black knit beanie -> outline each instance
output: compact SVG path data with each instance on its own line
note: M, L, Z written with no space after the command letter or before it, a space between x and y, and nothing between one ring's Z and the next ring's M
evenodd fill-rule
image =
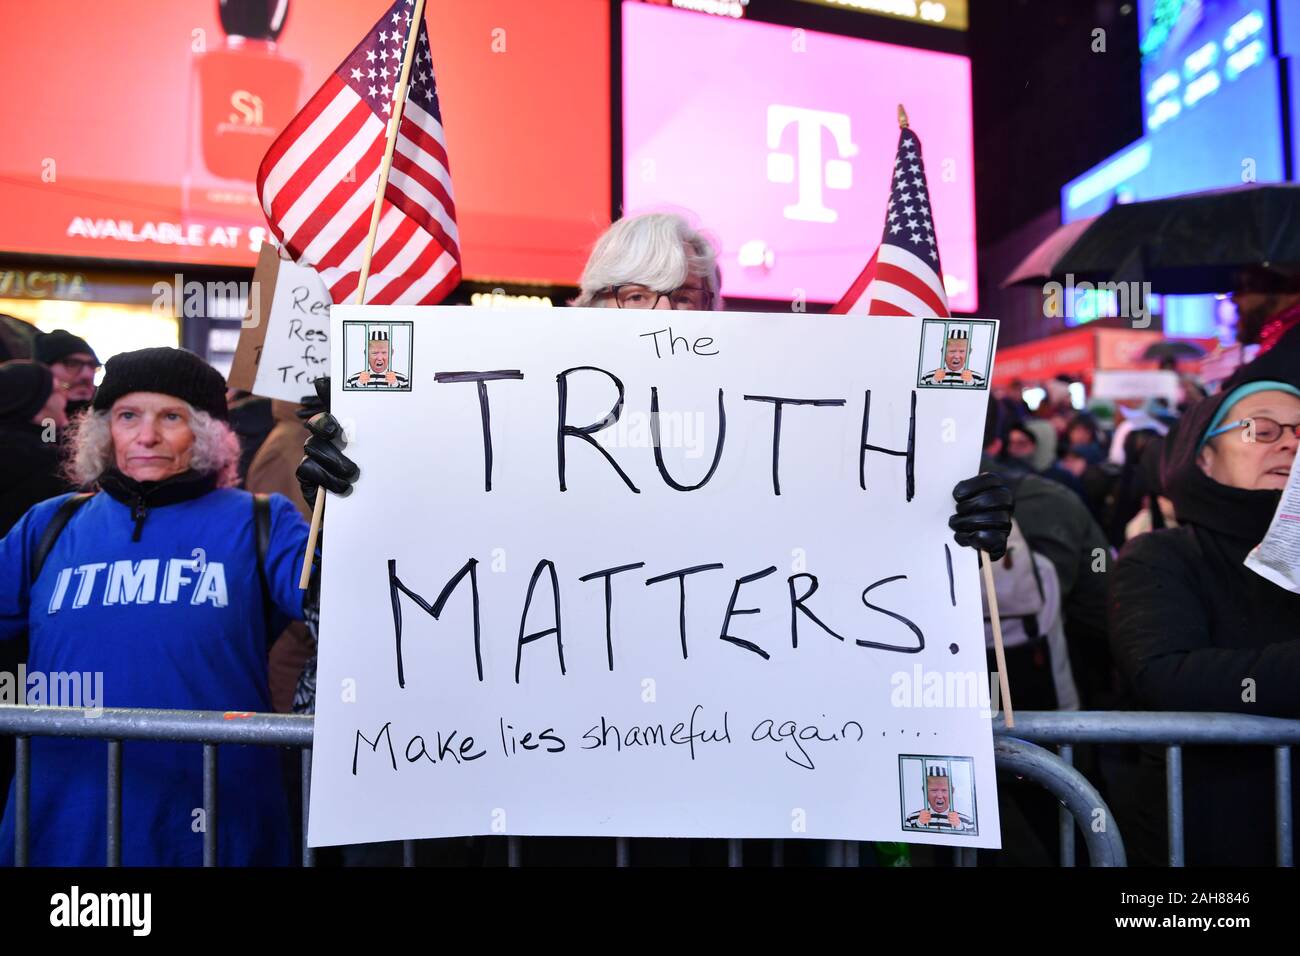
M24 424L30 422L42 409L51 395L54 384L52 373L45 365L29 360L16 360L0 363L0 424Z
M88 354L98 363L98 358L87 342L82 338L61 328L48 333L38 333L34 346L34 356L36 360L48 365L62 360L73 354Z
M196 354L182 349L160 347L120 353L110 358L106 364L103 379L95 395L92 406L96 411L109 410L118 399L133 392L149 392L165 394L184 400L196 409L206 412L219 420L227 420L226 385L222 375Z

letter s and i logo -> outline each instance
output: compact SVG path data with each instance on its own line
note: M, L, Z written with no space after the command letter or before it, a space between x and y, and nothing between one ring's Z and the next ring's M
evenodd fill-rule
M263 102L261 98L246 90L235 90L231 96L231 106L239 112L230 114L230 122L253 126L260 126L263 122Z

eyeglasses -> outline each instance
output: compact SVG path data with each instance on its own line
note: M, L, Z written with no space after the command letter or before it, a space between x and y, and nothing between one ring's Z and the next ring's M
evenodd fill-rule
M100 368L100 363L93 360L86 360L71 358L64 358L53 364L60 364L66 367L71 374L77 374L84 369L94 370Z
M687 287L681 287L670 292L659 292L642 285L630 284L612 287L602 290L601 294L609 294L613 296L618 308L625 309L649 310L656 308L661 298L667 297L673 310L708 311L712 301L712 294L706 289Z
M1255 441L1266 444L1274 443L1281 438L1285 430L1291 430L1296 439L1300 439L1300 423L1280 423L1270 418L1261 417L1243 419L1222 425L1206 436L1207 441L1217 436L1231 431L1239 427L1250 429L1253 424L1253 438L1243 437L1247 441ZM1251 434L1248 430L1247 435Z

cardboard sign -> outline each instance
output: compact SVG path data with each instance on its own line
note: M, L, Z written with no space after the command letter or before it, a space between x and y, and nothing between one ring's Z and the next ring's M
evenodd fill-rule
M280 258L271 244L263 244L253 281L260 295L249 300L257 303L258 315L250 316L241 332L239 343L228 380L231 387L244 389L258 395L295 403L312 391L312 383L329 371L329 318L331 299L323 282L315 270Z
M907 318L575 309L526 311L338 306L332 312L332 408L351 436L346 450L362 471L351 496L327 503L309 843L313 845L480 834L872 839L998 847L999 831L977 553L952 541L953 485L977 472L997 324ZM959 387L932 381L943 364L976 371Z

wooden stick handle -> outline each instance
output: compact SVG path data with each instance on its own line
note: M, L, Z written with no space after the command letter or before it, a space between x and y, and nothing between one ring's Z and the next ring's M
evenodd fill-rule
M308 589L313 561L323 517L325 490L323 486L318 488L310 525L305 556L299 582L299 589L304 590Z
M992 559L986 551L979 551L985 588L994 635L994 649L998 673L1000 694L1004 703L1005 717L1005 725L1009 728L1014 728L1014 714L1008 680L999 610L997 600L992 568Z
M398 132L425 4L425 0L416 0L400 75L393 96L390 119L386 134L386 145L384 158L380 168L379 180L358 282L356 304L363 305L385 195L394 156ZM304 590L308 587L315 550L322 522L326 490L322 486L317 492L303 565L300 576L299 587Z

